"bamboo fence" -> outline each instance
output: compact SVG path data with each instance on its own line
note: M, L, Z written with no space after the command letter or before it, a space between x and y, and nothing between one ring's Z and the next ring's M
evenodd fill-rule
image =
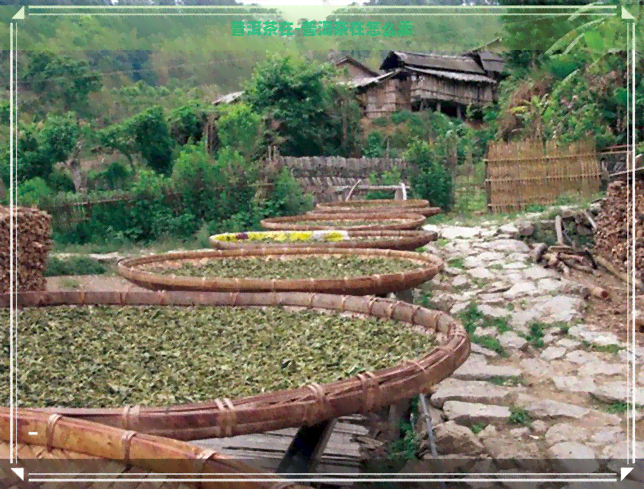
M379 249L388 249L402 251L414 251L437 239L437 233L428 231L346 231L346 236L337 241L333 240L326 240L314 241L313 232L285 231L281 232L251 233L228 233L211 236L209 240L212 247L216 249L272 249L285 247L294 248L303 248L320 247L327 249L360 248ZM271 238L272 242L258 242L248 238L249 234L264 235L266 240ZM299 239L294 240L289 236L305 234L312 235L300 241ZM286 242L280 240L274 233L284 234Z
M190 306L264 307L269 306L295 307L366 315L399 321L422 331L433 338L435 346L423 356L379 371L362 373L339 381L322 385L312 384L295 389L272 392L234 400L218 399L209 403L162 407L126 406L114 409L44 408L36 410L98 422L123 429L183 440L193 440L249 434L302 426L312 426L326 420L357 413L371 412L427 392L430 388L448 377L465 362L470 353L470 340L462 324L445 313L405 302L369 297L298 293L190 293L135 291L103 292L62 291L18 293L15 297L19 307L37 307L99 304L103 305ZM13 299L9 294L1 294L0 307L8 307Z
M264 229L273 230L299 230L303 231L328 229L349 230L417 230L425 223L425 217L415 213L404 214L378 213L371 214L357 213L327 214L303 215L263 219L260 223ZM317 222L333 221L343 223L340 225L316 224ZM364 220L372 221L372 224L358 224ZM311 224L295 224L305 222Z
M516 143L496 143L489 148L486 163L486 180L488 195L488 207L493 212L507 212L525 209L529 204L549 205L555 203L558 197L568 193L574 193L589 196L599 191L601 184L601 169L593 142L582 142L564 146L555 141L550 141L544 146L539 142L525 141Z
M16 457L26 472L57 476L60 471L100 481L101 487L130 487L140 489L149 488L155 479L168 489L192 488L215 489L305 489L297 484L280 481L275 474L266 473L234 460L210 449L201 448L185 442L121 429L93 422L25 409L17 409L14 415L9 408L0 407L0 459L8 460L11 455L11 444L13 440ZM25 487L10 469L8 464L1 464L0 475L4 482L1 487ZM125 479L118 484L107 481L116 477ZM139 481L147 474L159 474L145 481ZM17 437L12 440L12 417L16 426L14 433ZM252 479L273 479L275 481L257 482ZM52 481L52 487L60 485ZM37 487L33 481L29 487ZM163 473L164 479L157 478Z
M131 282L141 287L153 290L226 292L308 292L359 295L371 295L391 293L411 289L431 279L443 269L443 261L432 255L401 251L370 249L343 249L329 250L321 248L289 248L284 247L272 249L249 249L196 251L153 255L135 259L118 261L117 272ZM277 279L197 277L155 274L139 267L152 265L174 266L183 262L202 264L210 260L259 258L274 259L285 259L312 256L322 258L336 256L361 257L365 258L376 257L391 259L409 260L418 264L418 268L394 274L334 278L288 279Z

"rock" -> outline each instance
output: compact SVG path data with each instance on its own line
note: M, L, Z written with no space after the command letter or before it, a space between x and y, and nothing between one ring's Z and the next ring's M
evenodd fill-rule
M607 403L620 402L627 402L630 398L628 388L626 382L613 382L615 383L601 385L591 392L591 395L599 400Z
M434 428L435 441L437 448L441 453L450 454L457 454L465 456L480 456L485 450L483 445L470 429L464 426L461 426L452 421L448 421Z
M621 428L615 427L611 428L605 429L596 433L590 438L590 442L595 445L602 446L610 445L611 444L615 444L625 438L625 433Z
M530 375L538 378L547 376L550 374L551 368L547 363L539 359L535 358L527 358L520 361L520 365L524 372Z
M505 422L510 419L511 413L508 407L455 401L448 401L443 404L443 409L449 420L451 420L459 424L471 425L474 424L491 424Z
M555 342L558 338L559 337L551 332L547 332L542 339L543 344L546 345L550 345Z
M523 428L517 428L510 430L510 434L515 438L519 438L519 439L529 435L531 431L530 430L530 429L526 427L521 427Z
M596 353L592 353L584 351L579 350L568 353L565 357L566 361L579 365L582 365L589 362L598 362L602 360Z
M546 278L538 281L537 284L537 288L539 292L546 293L556 292L561 290L563 288L563 284L558 280L550 278Z
M508 331L499 336L499 341L504 348L519 350L525 349L528 345L528 342L523 338L519 336L515 333L511 331Z
M551 361L563 357L566 353L565 348L557 347L551 347L553 346L547 348L541 353L540 358L546 361Z
M600 469L600 465L595 457L594 451L585 445L573 442L563 442L550 447L549 452L552 458L555 459L563 472L588 473L593 473Z
M551 270L538 266L532 266L522 271L522 275L529 280L537 280L557 277L556 273Z
M479 252L478 257L480 261L488 263L504 259L505 255L502 253L496 252L486 251L481 253L480 254Z
M537 289L532 282L521 282L514 285L507 291L503 293L504 297L509 300L513 300L523 296L529 295L533 295L537 293Z
M581 339L595 345L603 346L616 345L620 345L621 343L617 336L612 333L603 333L592 331L584 330L579 331L579 335Z
M529 253L530 249L528 245L520 240L512 239L499 239L490 243L490 247L494 250L498 252L515 253Z
M622 364L614 364L601 361L590 361L583 364L579 369L579 374L584 376L593 377L600 375L609 376L617 375L623 373L627 367Z
M644 442L635 442L634 447L625 440L614 445L607 446L602 452L602 458L611 461L608 465L608 469L619 474L621 467L632 465L627 462L632 455L633 447L637 456L637 461L635 465L635 470L629 474L628 478L640 482L639 488L644 480L644 462L640 454L644 453Z
M460 368L456 370L452 376L453 378L463 380L488 380L493 377L510 378L521 376L521 371L512 367L498 366L494 366L488 365L484 358L480 355L471 355L468 359Z
M537 420L533 422L532 422L530 427L533 432L539 434L544 433L547 431L548 427L547 423L541 420Z
M596 387L593 380L591 378L574 376L559 376L553 377L553 381L557 389L562 391L571 392L591 393Z
M575 348L576 348L581 345L581 343L577 341L566 338L563 338L556 343L556 345L562 348L564 348L568 350Z
M493 351L483 347L478 344L474 343L471 343L471 352L474 353L482 355L489 358L493 358L498 357L497 353Z
M519 440L515 438L507 436L497 436L484 439L483 444L487 452L494 460L496 465L502 469L513 469L518 467L527 470L537 472L544 471L547 467L547 461L544 457L539 448L534 442L524 439Z
M474 255L472 256L468 256L463 262L463 264L464 268L469 269L473 269L480 268L485 266L485 261L481 260L479 256Z
M458 314L466 309L469 305L469 301L467 302L459 302L454 305L450 311L450 315L454 315Z
M504 269L509 270L518 270L526 268L527 265L523 262L519 261L515 261L515 262L508 263L503 265Z
M446 401L457 401L469 403L490 404L505 403L509 403L515 395L515 390L480 381L462 381L455 379L450 379L450 381L441 383L436 391L431 397L430 401L432 405L441 409Z
M486 304L506 304L507 300L499 293L486 293L478 295L479 302Z
M489 474L496 473L497 469L491 459L487 458L478 461L469 471L470 474ZM471 480L469 481L465 480L464 484L474 489L483 489L495 486L494 482L490 481L475 481ZM490 479L486 476L482 476L481 479Z
M535 229L533 224L529 222L523 221L518 221L517 224L518 232L519 236L526 237L530 236L534 233Z
M518 235L519 231L517 227L514 224L510 223L508 224L502 225L499 229L500 232L504 234L508 234L514 237Z
M498 436L498 434L497 430L495 426L491 424L488 424L478 435L481 440L483 440L489 438L494 438Z
M502 478L507 479L501 481L501 485L506 488L511 489L536 489L542 486L544 482L537 482L531 481L526 477L522 475L522 471L515 469L503 471L505 470L497 472L501 479ZM520 481L510 480L511 479L524 479L524 481Z
M498 329L493 326L489 326L491 327L483 328L478 328L476 331L476 335L481 337L485 336L493 338L497 338L499 335Z
M471 227L449 226L445 226L440 231L443 238L450 240L461 238L465 238L470 239L476 236L481 233L485 229L478 227ZM422 229L427 229L426 225ZM429 230L433 230L430 227Z
M583 428L567 423L560 423L551 427L545 434L545 439L548 447L552 446L559 443L570 441L578 442L587 440L590 434L588 431Z
M428 416L429 414L433 428L447 421L446 417L442 411L430 405L427 406L428 412ZM420 434L421 438L427 437L427 427L425 418L421 412L416 422L416 431Z
M496 318L509 317L510 313L507 309L498 307L492 306L485 304L478 306L479 311L485 316L491 318Z
M538 419L549 419L566 418L579 419L588 414L591 410L574 405L546 399L538 399L531 396L519 394L517 403L521 406L529 413L531 417Z
M481 267L477 267L470 270L468 272L471 276L477 279L482 280L489 280L493 278L494 278L494 274L485 268Z
M448 294L441 294L431 299L430 304L433 309L437 310L442 312L449 313L451 309L457 301L453 297Z
M464 275L459 275L454 278L452 282L452 286L456 288L462 287L469 284L469 282L468 278Z

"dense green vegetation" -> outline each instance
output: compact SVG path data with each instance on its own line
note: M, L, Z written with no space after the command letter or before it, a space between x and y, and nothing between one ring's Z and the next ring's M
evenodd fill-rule
M57 242L79 244L99 241L148 242L168 234L180 238L256 228L263 217L297 214L310 208L311 204L287 169L267 168L262 164L270 146L276 146L281 154L293 156L404 157L418 169L410 180L413 195L447 209L471 210L472 202L455 202L456 170L467 164L479 173L489 142L499 140L556 139L566 143L592 138L599 148L626 143L626 25L617 14L598 18L573 15L528 20L515 17L413 16L414 37L406 37L231 37L229 18L190 16L29 18L29 29L21 30L18 71L20 90L17 173L19 203L46 206L68 199L110 199L127 192L132 200L92 209L91 218L54 231ZM399 112L363 125L352 90L335 82L338 72L325 63L330 52L352 55L375 69L389 49L464 51L502 35L509 61L507 78L500 85L498 103L478 111L468 110L468 123L434 112ZM0 182L9 186L8 97L0 101ZM644 139L644 80L638 76L636 90L638 141ZM241 102L230 106L213 106L211 102L220 94L245 89ZM434 4L455 5L460 2L380 1L376 4L392 6ZM398 183L399 174L372 175L373 182ZM356 20L342 8L327 18L337 20ZM102 2L29 2L36 4L106 5ZM0 82L8 95L8 70L0 71ZM641 8L631 5L629 9L641 25ZM0 23L0 37L8 41L8 25ZM548 6L547 0L529 0L520 4ZM384 21L366 10L363 21ZM541 40L529 50L523 49L537 37ZM636 71L644 68L638 51ZM6 9L1 10L3 19L14 15ZM186 5L203 5L199 0L182 2ZM3 61L8 62L8 51L0 52ZM369 197L390 197L374 191ZM219 5L234 5L234 1L222 0ZM120 5L139 5L143 2L132 1ZM637 44L644 44L639 28ZM23 4L4 1L1 5Z

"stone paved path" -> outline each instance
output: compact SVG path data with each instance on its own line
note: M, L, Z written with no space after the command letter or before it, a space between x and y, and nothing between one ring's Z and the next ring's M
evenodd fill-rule
M436 387L430 398L438 451L454 459L452 470L495 472L499 470L516 470L576 472L619 472L627 453L627 424L625 404L629 398L626 386L627 360L634 355L640 402L644 405L644 347L630 348L613 333L602 331L601 325L584 323L584 300L577 285L530 261L530 246L512 237L517 234L515 226L488 223L474 227L429 224L426 228L439 232L441 238L427 247L428 252L441 256L446 262L446 270L430 284L429 305L458 317L468 326L474 342L471 356L453 376ZM471 483L471 487L562 487L566 484L532 483L499 484L491 483ZM629 479L631 485L605 487L644 487L644 472L642 459ZM637 458L644 458L643 408L639 408Z

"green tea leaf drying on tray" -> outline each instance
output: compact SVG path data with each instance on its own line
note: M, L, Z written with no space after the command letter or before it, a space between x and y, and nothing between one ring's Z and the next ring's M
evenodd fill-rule
M171 307L61 306L41 308L28 308L18 312L17 383L17 407L115 407L131 404L155 406L212 401L217 398L234 398L302 386L311 382L324 383L339 380L367 370L371 371L393 366L406 359L416 358L431 351L435 336L421 333L399 322L371 317L349 317L341 314L279 308L197 307ZM9 405L9 328L3 328L1 333L0 394L5 405ZM0 321L9 324L9 310L0 310Z
M209 260L204 264L200 264L198 260L184 260L177 262L178 266L170 266L153 263L139 267L154 274L200 277L235 278L278 279L338 278L394 274L421 268L421 263L410 260L393 258L350 256L310 255L285 259L277 257L229 258L225 259L215 258Z

